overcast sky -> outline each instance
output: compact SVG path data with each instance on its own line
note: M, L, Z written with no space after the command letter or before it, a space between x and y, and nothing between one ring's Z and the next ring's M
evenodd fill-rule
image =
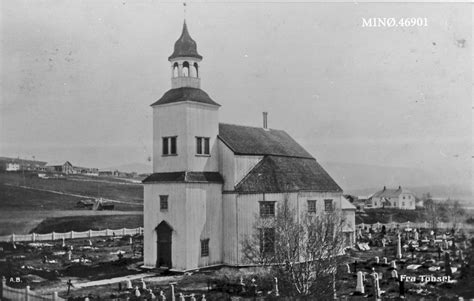
M269 127L286 130L320 161L418 167L470 186L472 127L472 8L471 4L317 3L200 3L190 1L187 7L187 22L190 33L197 43L199 52L204 58L202 64L202 87L220 105L220 122L261 126L261 111L269 111ZM70 161L76 165L104 167L136 162L145 163L152 150L152 111L150 105L171 87L168 57L181 32L184 14L181 2L106 0L66 1L61 0L13 1L1 1L1 45L0 156L17 156L50 161ZM390 28L362 28L362 17L414 17L427 18L428 27Z

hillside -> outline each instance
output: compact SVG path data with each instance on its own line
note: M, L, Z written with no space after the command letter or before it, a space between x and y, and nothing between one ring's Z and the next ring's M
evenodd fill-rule
M115 229L143 227L143 215L101 215L97 216L72 216L66 217L48 218L44 220L29 232L32 233L37 233L41 234L55 232L64 232L75 231L80 232L90 230L88 229L94 230Z
M448 198L469 201L474 207L474 203L471 191L471 186L462 182L457 182L452 179L446 179L438 174L431 173L427 171L416 168L387 166L333 162L322 162L321 164L343 189L345 193L364 196L369 195L379 190L384 186L398 187L400 185L414 192L417 196L421 196L423 193L430 192L433 197L438 198Z
M70 177L51 179L44 179L38 178L36 174L32 173L25 173L25 176L21 173L0 173L0 185L20 188L25 187L42 190L60 192L68 194L79 195L94 198L98 197L115 200L132 204L142 205L143 199L143 188L141 184L135 184L120 182L107 181L97 177ZM26 192L23 194L15 194L12 200L12 195L0 194L0 203L15 206L15 202L19 201L27 205L31 200L32 193ZM45 196L44 201L50 201ZM39 190L34 190L35 194ZM61 207L62 203L57 205Z

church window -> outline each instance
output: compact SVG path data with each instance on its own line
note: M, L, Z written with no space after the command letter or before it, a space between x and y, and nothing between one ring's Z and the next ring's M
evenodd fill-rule
M273 228L263 228L261 229L260 230L260 252L264 255L269 255L274 254L275 248L275 229Z
M271 217L275 216L275 202L273 201L262 201L259 203L260 207L260 217Z
M209 256L209 239L203 239L205 240L201 240L201 257L204 257Z
M178 63L175 63L173 66L173 77L178 77L179 75L179 67Z
M163 143L162 154L165 155L176 155L177 153L177 148L176 146L177 138L176 136L174 137L163 137Z
M325 211L328 212L333 211L333 200L331 199L326 199L324 200L325 204Z
M195 75L195 77L199 77L199 73L198 64L196 63L194 63Z
M183 67L182 72L184 77L189 77L189 64L188 62L184 62L183 65Z
M160 211L167 211L168 209L168 195L160 195Z
M210 153L210 138L206 137L196 137L196 154L201 155L209 155Z
M316 213L316 200L307 200L308 208L308 212L311 213Z

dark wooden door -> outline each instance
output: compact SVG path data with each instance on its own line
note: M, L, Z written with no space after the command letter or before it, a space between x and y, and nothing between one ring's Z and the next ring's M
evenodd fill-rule
M156 263L157 267L165 267L172 268L172 263L171 259L172 257L172 251L171 247L172 243L172 228L165 222L163 222L158 225L156 229L157 235L157 261Z

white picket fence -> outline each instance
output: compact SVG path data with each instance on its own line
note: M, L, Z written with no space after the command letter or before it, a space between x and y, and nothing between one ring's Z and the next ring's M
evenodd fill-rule
M6 285L6 280L3 276L2 281L2 300L4 299L18 301L61 301L67 299L60 298L57 292L54 292L49 295L41 295L30 290L29 285L22 289L12 288Z
M0 236L0 242L26 242L47 241L67 239L86 238L98 237L105 236L121 236L130 235L143 234L143 227L139 227L130 229L129 228L115 229L95 230L91 230L80 232L72 231L64 233L59 233L55 232L44 234L40 234L34 233L21 235L15 234L8 235L4 236Z
M392 229L418 228L430 229L431 225L427 221L420 223L416 223L408 221L404 223L394 223L396 222L388 223L380 223L378 222L373 224L361 223L356 225L356 229L367 229L380 230L384 225L387 230ZM457 229L474 230L474 225L467 224L463 223L458 223L456 226ZM438 229L450 229L453 227L453 223L448 223L440 222L436 224Z

